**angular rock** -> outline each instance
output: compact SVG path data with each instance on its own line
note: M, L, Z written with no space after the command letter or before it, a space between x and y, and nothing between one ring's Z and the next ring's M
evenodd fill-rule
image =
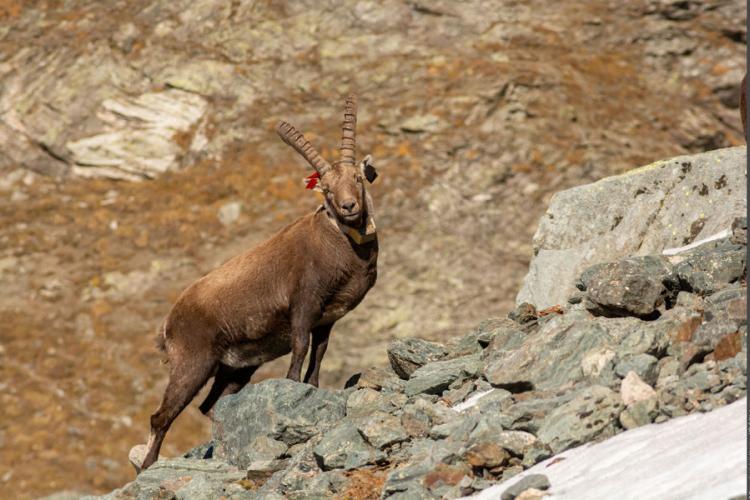
M465 381L461 381L460 379L449 386L449 390L443 393L442 398L448 405L453 406L464 400L476 391L476 385L473 380Z
M318 389L307 384L299 383L286 379L269 379L256 384L249 384L239 393L219 399L214 409L213 440L215 444L215 456L241 466L249 465L247 461L257 459L252 454L253 444L259 439L281 444L268 449L278 450L282 445L289 446L306 441L311 437L322 433L345 416L347 392Z
M430 362L437 361L444 357L448 352L444 346L440 344L417 338L409 338L395 340L389 344L387 350L388 356L391 366L397 375L404 379L408 379L414 371Z
M376 411L383 411L388 412L395 408L390 399L378 391L366 388L353 391L349 396L346 403L346 414L350 417L357 417L369 415Z
M620 414L619 419L622 426L627 430L628 430L651 423L658 413L656 410L656 397L653 397L637 402L629 406Z
M518 330L518 325L513 321L507 318L493 318L481 322L475 330L467 335L463 336L447 345L451 357L457 357L476 353L480 352L489 345L495 336L501 335L508 330Z
M595 271L587 276L586 291L587 307L596 314L611 316L627 316L646 317L653 314L677 288L677 282L671 265L665 258L650 256L629 258L616 262L597 266Z
M657 358L649 354L642 353L640 354L624 356L615 366L615 372L619 377L623 378L631 371L635 372L646 384L655 385L658 373L658 362Z
M404 388L404 382L391 371L379 368L373 367L361 373L356 382L357 388L368 388L380 391L391 392L403 392Z
M408 434L412 437L423 437L428 435L432 426L442 425L452 421L460 419L460 416L454 411L440 404L434 404L419 398L412 403L405 406L401 415L401 424Z
M516 303L529 302L541 309L563 303L572 293L576 277L588 266L632 255L661 254L662 250L683 246L728 229L735 217L745 216L747 193L745 178L746 148L742 146L665 160L587 185L575 187L555 194L545 215L541 220L533 240L534 256L522 288L516 297ZM693 190L703 185L708 187L704 190Z
M512 311L508 314L508 318L519 324L525 324L536 320L538 317L537 311L533 304L525 303L525 302L520 304Z
M474 354L449 360L432 362L423 366L412 373L412 375L406 383L405 392L408 396L425 393L426 394L440 394L445 390L454 382L462 378L473 377L481 370L482 363L479 354Z
M520 497L522 493L530 489L542 490L546 490L550 488L550 483L548 478L542 474L529 474L512 486L506 489L501 495L501 500L513 500Z
M471 478L472 472L468 464L462 463L452 464L438 463L430 472L426 474L422 482L427 489L439 498L444 498L450 496L455 496L456 491L455 487L462 483L466 478ZM454 495L449 494L454 491Z
M388 475L384 484L382 496L386 498L393 498L392 495L401 494L398 498L409 499L433 499L434 497L422 484L422 480L424 476L433 470L435 463L429 460L425 460L416 463L406 464L391 471Z
M601 349L595 349L586 353L581 362L581 369L584 377L589 380L596 381L602 385L610 385L605 381L611 381L614 377L614 365L613 361L617 355L612 349L603 348Z
M365 441L354 423L348 421L344 421L325 434L319 443L314 447L313 452L324 470L342 468L349 470L380 461L387 457L384 453L372 447Z
M494 404L487 409L491 411L498 411L496 422L505 429L521 430L537 435L540 429L551 412L569 402L576 396L576 392L569 392L562 395L553 395L545 393L530 394L534 396L524 400L515 402L510 398L503 400L498 407Z
M318 499L325 499L334 497L341 493L346 487L349 481L344 472L340 470L332 470L318 473L310 477L303 473L297 475L289 474L282 483L281 490L283 493L279 500L284 499L295 500ZM267 498L265 493L260 497L264 500Z
M497 444L508 451L514 456L521 457L535 445L537 438L532 434L524 431L504 430L499 422L497 417L493 415L482 416L482 417L471 432L467 441L467 445L489 442Z
M591 318L586 311L571 311L566 314L550 316L539 328L521 336L511 337L511 341L503 344L502 337L495 337L485 351L484 377L493 385L517 392L533 389L547 390L589 379L608 385L613 381L613 372L607 368L610 362L607 351L611 351L621 357L649 352L659 352L665 350L670 341L670 333L674 330L676 322L669 318L652 322L648 328L643 328L644 321L634 318Z
M162 92L151 92L142 94L134 98L124 97L103 100L98 114L105 123L106 131L90 136L67 142L65 146L70 152L74 173L85 177L102 176L118 179L136 180L155 176L178 167L182 152L180 146L172 139L177 134L186 132L196 125L205 113L208 106L206 99L198 95L178 89L169 89Z
M409 439L409 435L403 428L399 418L389 414L381 412L377 412L367 418L357 426L358 430L368 443L378 449L383 449L392 445Z
M540 440L548 445L555 454L570 448L600 437L608 437L615 434L619 415L623 408L622 400L618 394L603 386L590 386L577 392L574 398L566 403L550 412L544 420L537 435Z
M213 459L205 460L199 459L173 458L159 460L150 467L139 474L135 480L103 497L105 499L138 498L172 498L176 499L199 498L210 498L212 494L220 496L232 492L240 494L245 490L236 482L245 478L246 472L222 461ZM190 487L192 481L197 481ZM197 495L192 497L188 494Z
M731 243L747 246L747 217L736 217L733 222L731 228L732 230Z
M654 398L656 394L653 388L643 381L634 371L629 371L623 380L620 392L623 403L628 407L633 405L636 403Z
M705 296L716 292L737 281L746 274L746 246L728 243L710 244L700 247L694 251L682 262L676 266L676 272L680 280L688 290Z

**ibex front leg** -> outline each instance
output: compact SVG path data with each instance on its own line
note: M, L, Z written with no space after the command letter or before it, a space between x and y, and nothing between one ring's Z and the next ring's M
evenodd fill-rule
M319 373L322 359L326 351L330 334L333 324L329 324L316 327L312 331L312 345L310 359L304 381L316 387L319 385Z
M310 330L316 319L306 308L301 308L293 311L291 322L291 348L292 356L287 378L299 382L301 379L301 371L304 360L307 354L310 342Z

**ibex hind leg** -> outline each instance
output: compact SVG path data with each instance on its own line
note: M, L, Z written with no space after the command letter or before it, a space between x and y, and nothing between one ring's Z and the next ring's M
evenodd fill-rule
M202 413L212 418L212 411L215 404L221 397L235 393L241 390L250 380L253 374L257 370L258 366L251 366L239 368L233 368L220 363L211 389L200 407Z
M216 369L217 360L207 356L201 359L186 357L171 366L169 382L165 391L161 405L151 417L151 429L145 457L140 469L146 469L156 461L164 438L172 423L206 383Z

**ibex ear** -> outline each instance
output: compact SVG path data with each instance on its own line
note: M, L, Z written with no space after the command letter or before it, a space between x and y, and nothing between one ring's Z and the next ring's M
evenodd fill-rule
M373 164L371 155L367 155L360 163L360 167L363 175L369 183L373 183L378 175L376 170Z

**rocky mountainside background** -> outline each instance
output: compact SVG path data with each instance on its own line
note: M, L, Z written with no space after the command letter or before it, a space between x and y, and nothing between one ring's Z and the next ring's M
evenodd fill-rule
M469 2L371 1L303 2L134 1L126 2L0 0L0 403L0 488L12 497L27 498L66 488L104 492L133 478L125 459L128 448L146 437L148 416L158 404L166 374L152 343L153 332L180 291L193 280L316 206L317 199L302 189L303 164L272 132L277 119L293 120L327 154L335 148L343 96L352 90L360 94L359 151L373 153L381 176L373 186L382 244L379 282L360 307L338 324L322 371L322 386L335 389L366 366L388 367L387 343L414 336L443 343L474 329L481 320L510 312L535 250L554 258L560 242L531 239L553 193L660 159L743 143L736 105L745 59L745 4L738 1L522 2L477 0ZM192 408L177 421L162 450L166 456L178 455L209 433L209 422ZM288 360L282 359L256 374L256 380L281 375ZM709 234L698 225L694 239Z
M544 492L579 497L550 483L546 470L569 458L566 450L640 427L697 412L708 412L742 399L746 408L747 350L747 288L746 147L738 147L657 163L630 173L559 193L544 218L575 210L592 218L618 216L619 203L594 214L585 202L628 192L635 200L625 211L621 229L603 233L651 242L652 246L618 259L613 251L576 248L575 242L584 236L574 224L553 228L541 223L534 241L547 241L556 233L568 254L601 261L552 286L526 281L526 291L539 297L564 291L565 300L541 311L527 301L520 304L505 318L487 319L471 332L444 344L413 337L395 340L388 345L389 368L370 368L350 377L343 390L318 389L284 379L265 380L216 403L211 440L180 458L161 459L130 483L102 498L111 499L175 498L292 499L329 498L454 499L492 488L484 498L539 500ZM648 490L648 498L681 499L688 493L705 498L738 498L746 489L745 451L740 438L745 414L739 413L711 429L716 442L662 465L658 474L666 482L678 475L677 486ZM596 467L553 475L558 482L577 478L585 498L602 498L589 492L586 485L615 475L608 467L671 453L662 445L657 453L659 430L654 428L629 455L611 452ZM704 226L725 226L718 232L695 240L687 223L693 216L679 203L662 203L645 232L627 223L627 215L648 213L650 197L669 194L661 181L678 179L691 188L679 191L702 216L697 219ZM706 458L716 466L698 482L673 470ZM647 489L636 484L658 473L654 470L617 489L622 498L642 497ZM555 273L559 267L539 252L531 263L537 274ZM506 489L501 484L531 467L535 470ZM690 240L680 247L669 247L671 239ZM695 437L684 429L681 441L689 442ZM667 237L657 237L666 226L671 228ZM659 219L672 222L660 228Z

